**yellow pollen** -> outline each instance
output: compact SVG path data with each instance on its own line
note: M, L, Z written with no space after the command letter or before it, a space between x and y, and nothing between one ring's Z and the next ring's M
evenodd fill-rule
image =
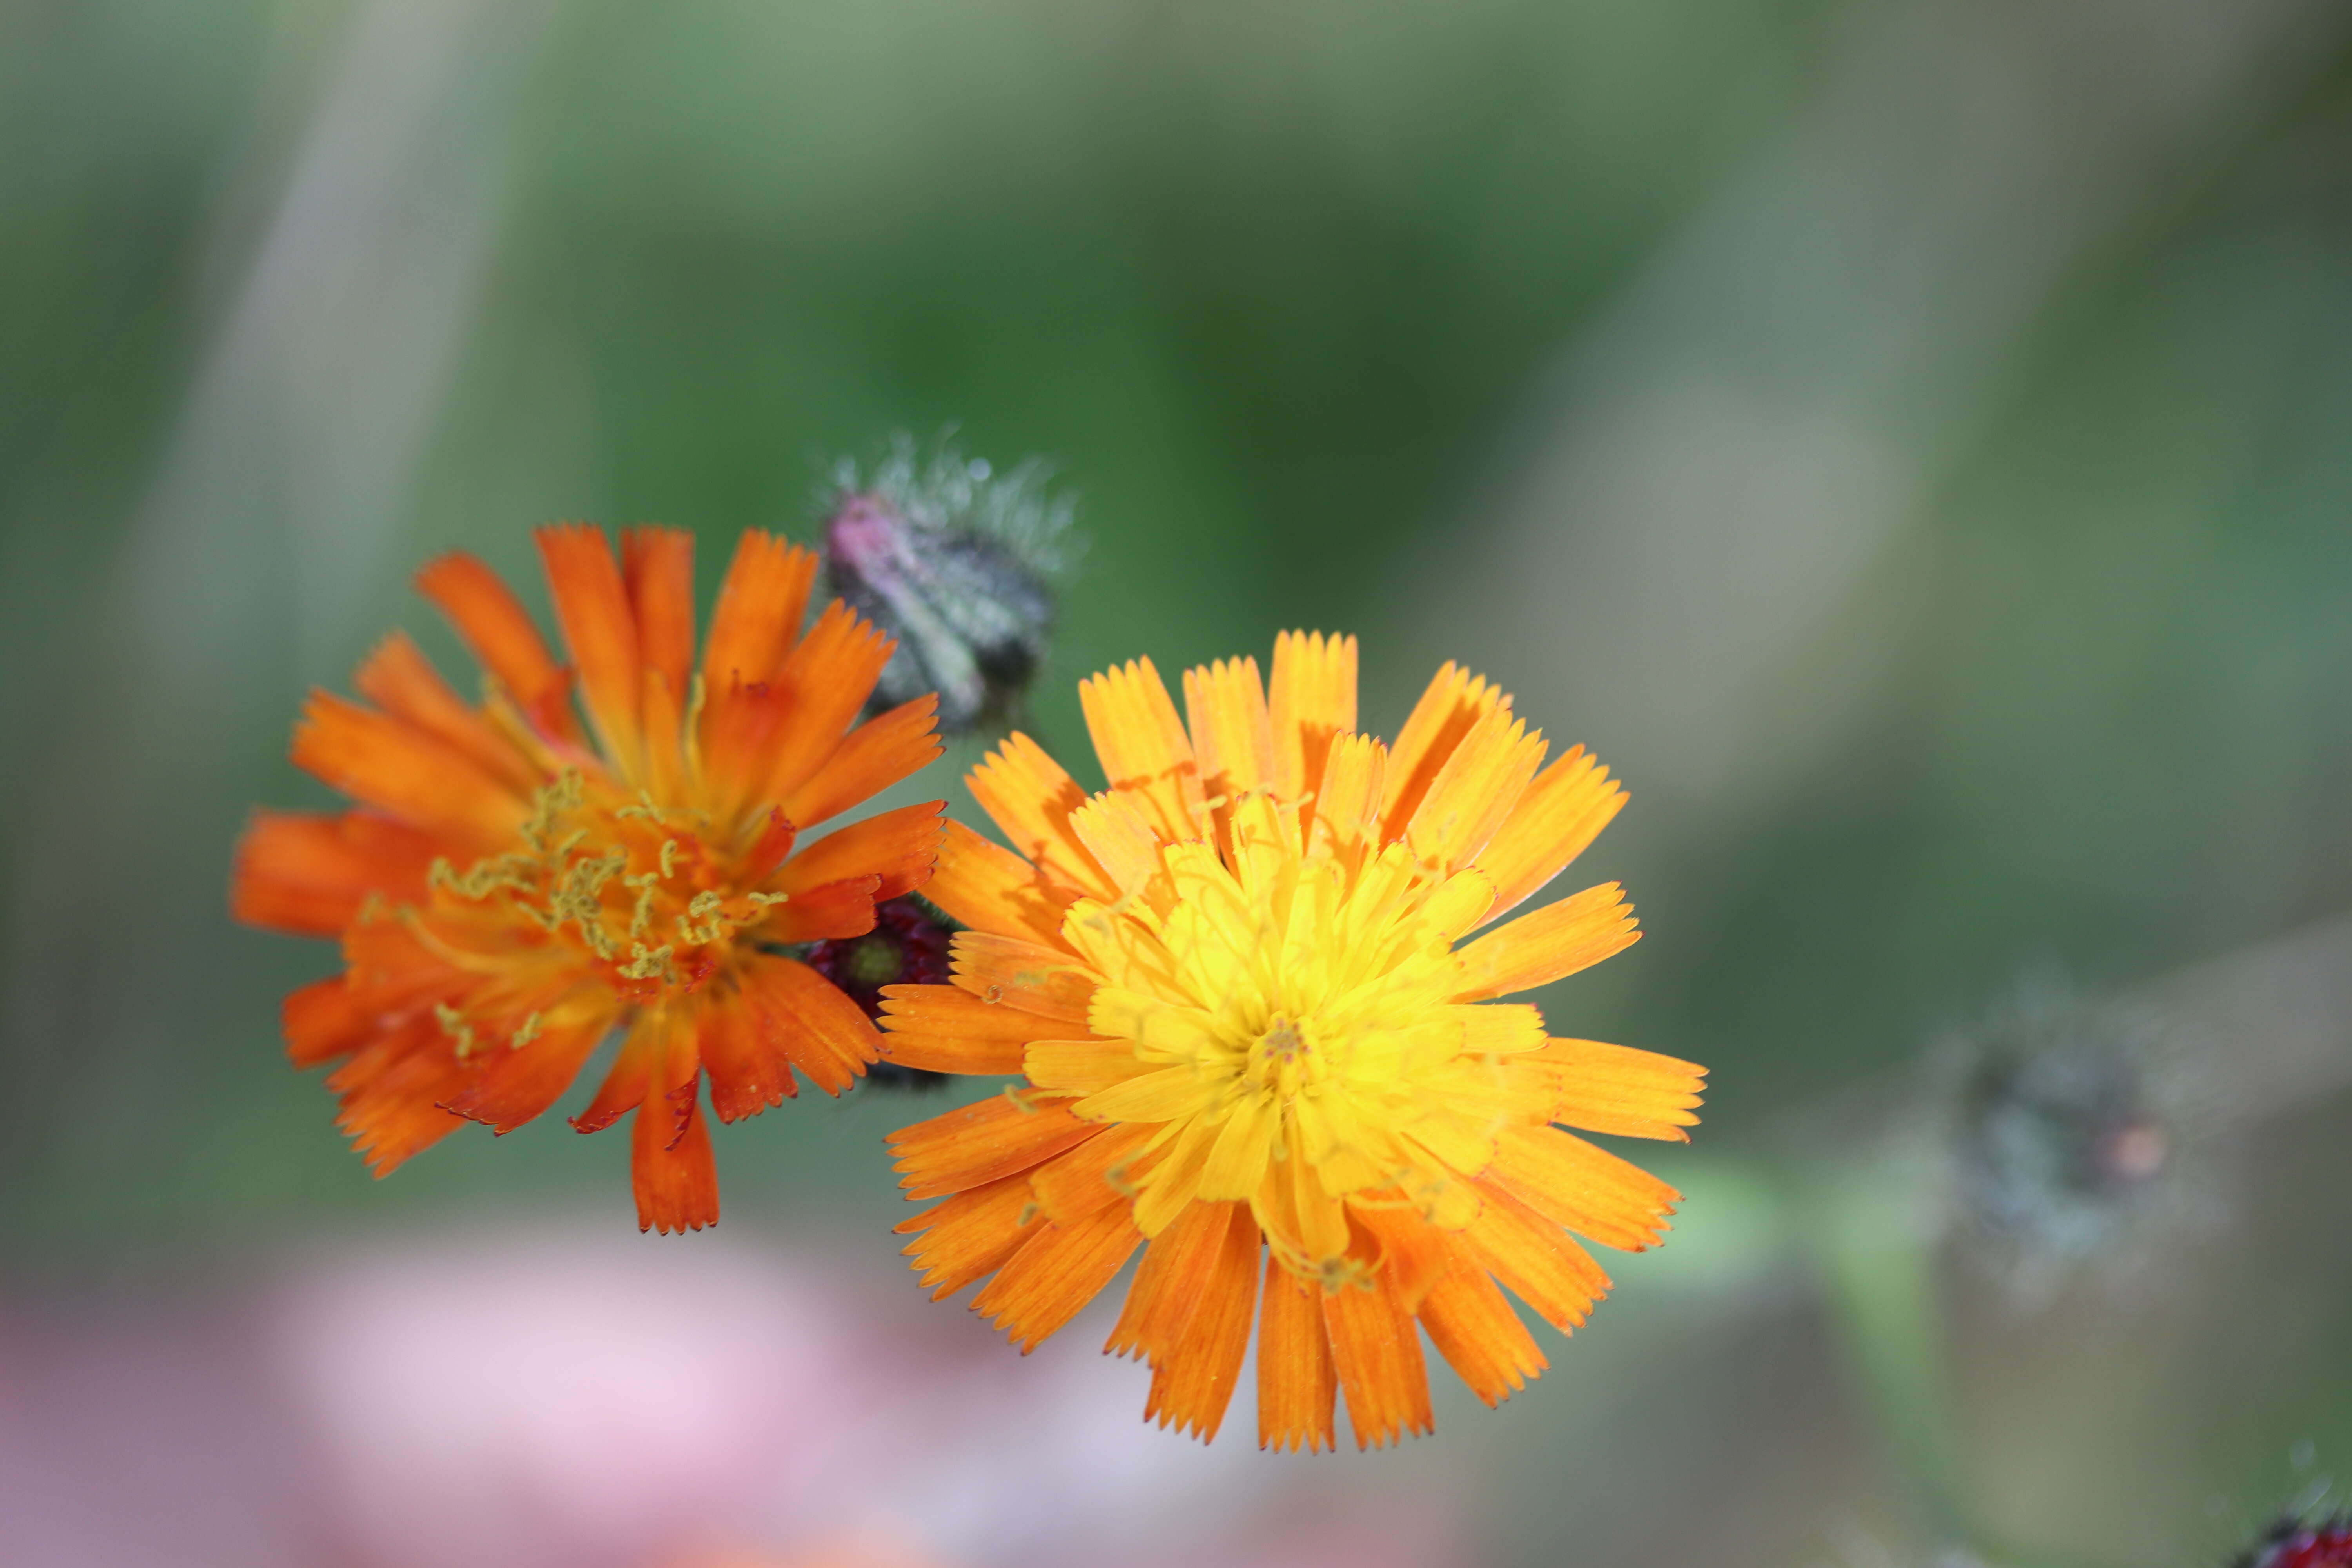
M454 1050L459 1060L470 1056L477 1046L475 1031L458 1010L445 1002L435 1005L436 1018L445 1033L455 1042Z

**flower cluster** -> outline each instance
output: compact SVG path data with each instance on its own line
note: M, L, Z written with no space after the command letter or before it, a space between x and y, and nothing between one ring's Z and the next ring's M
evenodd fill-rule
M1248 658L1187 671L1182 718L1148 660L1082 682L1082 707L1109 788L1091 795L1026 735L1013 733L969 779L1009 849L917 804L808 836L936 758L942 703L963 723L1002 710L1032 667L1045 619L1001 544L1019 519L1044 530L1032 477L992 489L963 466L847 492L827 528L835 580L911 637L916 655L838 598L803 626L819 558L756 531L741 538L698 655L689 534L550 527L536 535L568 662L488 567L461 553L432 563L418 579L484 668L481 700L461 699L404 636L383 640L357 673L358 700L315 693L295 734L293 760L355 803L337 813L258 812L239 847L232 904L251 923L340 941L342 968L287 999L284 1028L297 1066L331 1065L343 1129L381 1175L471 1119L505 1133L550 1110L607 1037L618 1053L573 1126L585 1133L630 1117L640 1228L699 1229L719 1214L706 1110L730 1122L796 1093L795 1074L836 1095L867 1074L1018 1076L1018 1085L892 1135L907 1195L940 1203L898 1228L936 1296L987 1279L973 1303L1026 1350L1056 1331L1143 1254L1108 1348L1151 1367L1147 1415L1209 1438L1219 1429L1255 1332L1261 1445L1328 1449L1343 1394L1360 1447L1431 1429L1422 1333L1488 1405L1508 1397L1548 1364L1509 1298L1565 1331L1581 1323L1611 1281L1577 1239L1637 1251L1660 1240L1679 1194L1578 1132L1681 1141L1696 1120L1704 1069L1659 1054L1553 1035L1525 994L1618 953L1641 934L1614 882L1517 914L1613 819L1624 793L1580 747L1555 759L1496 687L1446 665L1391 743L1357 732L1354 639L1293 633L1277 639L1269 682Z

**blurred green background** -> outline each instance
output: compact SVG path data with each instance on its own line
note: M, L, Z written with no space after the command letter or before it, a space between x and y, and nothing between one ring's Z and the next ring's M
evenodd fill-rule
M1555 1027L1704 1060L1716 1077L1694 1150L1642 1153L1693 1195L1677 1249L1622 1263L1621 1296L1502 1414L1443 1403L1441 1436L1387 1464L1439 1468L1495 1562L1914 1563L1940 1544L1905 1489L1901 1424L1809 1269L1821 1186L1896 1123L1906 1064L2040 963L2136 996L2206 961L2290 951L2283 973L2199 1015L2212 1220L2168 1242L2136 1290L2084 1283L2032 1314L1932 1245L1960 1490L2020 1562L2214 1563L2312 1477L2352 1463L2352 1018L2325 1001L2352 893L2352 12L2325 0L1459 0L1454 4L704 4L5 0L0 29L0 1290L172 1297L307 1245L520 1212L625 1223L625 1149L548 1121L503 1141L461 1135L379 1185L339 1143L324 1092L278 1058L276 997L331 966L328 950L232 928L222 912L229 847L249 805L324 803L281 759L295 707L398 623L465 668L404 584L425 558L462 544L530 585L528 526L555 517L695 528L707 592L740 527L807 532L831 459L944 428L998 462L1050 458L1089 538L1031 727L1066 759L1082 752L1075 678L1139 653L1174 672L1307 625L1362 637L1368 727L1389 732L1442 658L1494 676L1559 743L1583 741L1628 782L1633 804L1579 871L1629 883L1649 940L1546 999ZM729 1218L898 1268L874 1236L898 1211L878 1137L908 1107L874 1096L795 1104L718 1137ZM2288 1020L2263 1004L2300 984L2324 998Z

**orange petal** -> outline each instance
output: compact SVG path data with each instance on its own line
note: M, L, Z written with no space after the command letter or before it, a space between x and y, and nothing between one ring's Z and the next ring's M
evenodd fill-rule
M741 967L741 1005L750 1010L769 1048L783 1056L818 1088L835 1097L850 1087L879 1054L881 1037L860 1007L805 963L762 953Z
M378 1179L465 1124L463 1119L442 1109L438 1102L462 1090L472 1073L456 1059L437 1023L429 1015L411 1021L368 1047L327 1079L326 1086L341 1101L337 1123Z
M1057 1224L1072 1225L1110 1204L1130 1200L1134 1190L1126 1179L1127 1171L1158 1130L1146 1126L1115 1127L1038 1167L1031 1177L1032 1189L1045 1213Z
M693 591L693 533L676 528L637 527L625 531L622 537L623 574L636 628L638 656L645 668L658 673L682 710L688 693L695 645Z
M1026 1353L1065 1324L1109 1283L1142 1239L1124 1205L1111 1205L1070 1226L1048 1222L1033 1232L973 1300L972 1310L991 1321Z
M1272 789L1275 782L1274 736L1267 704L1255 658L1222 660L1184 672L1183 686L1191 739L1206 795L1216 804L1211 809L1220 841L1229 847L1232 803L1244 793Z
M797 1086L789 1059L781 1048L782 1030L768 1027L752 1003L738 990L710 997L705 1007L698 1035L702 1064L709 1080L712 1109L722 1121L730 1123L796 1097Z
M1402 1207L1358 1206L1350 1205L1349 1216L1375 1242L1379 1273L1391 1283L1400 1309L1410 1314L1418 1310L1424 1297L1447 1268L1446 1236L1412 1209Z
M1087 801L1086 792L1035 742L1016 731L969 773L966 782L974 798L1021 856L1048 868L1055 879L1108 900L1117 890L1080 838L1069 819Z
M1180 1338L1219 1268L1235 1210L1245 1205L1213 1201L1187 1205L1160 1235L1150 1239L1105 1350L1106 1353L1138 1356L1157 1366Z
M1383 843L1399 838L1448 757L1477 721L1507 700L1499 689L1450 661L1435 676L1390 748L1381 815Z
M1461 1236L1461 1243L1479 1264L1547 1321L1567 1332L1581 1325L1592 1306L1610 1288L1610 1279L1589 1255L1556 1225L1527 1206L1496 1184L1481 1182L1479 1215Z
M291 753L296 764L352 798L389 813L415 826L444 833L472 847L500 847L512 839L530 811L528 800L460 752L404 721L321 691L312 693L296 731Z
M1335 1447L1334 1412L1337 1382L1318 1286L1301 1279L1269 1254L1265 1267L1257 1357L1257 1402L1261 1448L1318 1452Z
M943 751L935 734L938 695L929 692L853 729L817 770L781 803L787 818L804 826L823 822L883 791L937 759Z
M1460 1243L1448 1240L1449 1265L1422 1301L1418 1319L1437 1349L1475 1394L1492 1408L1548 1368L1548 1360L1495 1282Z
M1282 633L1276 639L1270 682L1269 719L1274 748L1274 787L1278 797L1289 802L1321 789L1326 759L1336 738L1357 729L1358 647L1355 637L1294 632Z
M346 964L346 979L357 1005L385 1015L410 1013L431 1002L448 1000L465 991L472 977L453 966L443 953L421 940L414 922L391 917L358 919L343 931L341 946Z
M1382 1270L1371 1276L1368 1288L1352 1286L1322 1294L1321 1306L1336 1372L1360 1450L1390 1445L1408 1435L1425 1434L1433 1429L1427 1377L1414 1319L1396 1298L1392 1279Z
M641 657L635 618L624 581L603 531L590 524L553 524L534 531L557 616L579 674L583 699L605 751L621 776L635 780L642 770L639 712Z
M893 639L853 613L837 598L827 605L808 634L785 657L772 681L783 710L765 749L754 798L779 803L795 795L833 757L853 721L866 706L878 677L897 646Z
M394 902L414 902L424 898L427 870L443 846L433 836L394 819L364 812L321 814L255 811L237 847L230 896L231 912L239 921L299 934L329 936L339 932L355 918L372 892Z
M861 936L873 930L875 920L873 906L883 879L877 873L845 879L792 893L787 903L771 908L765 920L755 928L759 940L777 945Z
M984 838L954 819L949 819L931 879L924 888L925 897L958 921L976 930L1058 946L1062 910L1075 899L1049 889L1028 862Z
M994 1096L893 1132L887 1140L908 1196L918 1199L941 1196L1023 1172L1101 1131L1100 1125L1076 1120L1063 1102L1013 1098L1011 1094Z
M1538 987L1595 964L1640 940L1634 915L1624 901L1621 885L1613 882L1589 889L1499 925L1456 952L1464 971L1463 988L1454 999L1465 1002L1487 999Z
M1225 1210L1223 1225L1215 1228L1216 1244L1206 1259L1209 1265L1182 1326L1155 1366L1144 1415L1180 1431L1196 1433L1204 1443L1213 1439L1222 1425L1244 1358L1256 1302L1261 1236L1244 1204L1200 1205Z
M1200 837L1203 795L1192 746L1160 676L1150 659L1143 658L1080 682L1080 698L1089 732L1111 788L1139 796L1162 841L1173 842Z
M462 1090L443 1102L445 1110L490 1126L501 1136L546 1111L572 1083L610 1026L610 1016L588 1015L577 1021L550 1026L539 1037L520 1048L494 1049L485 1068Z
M944 831L944 801L933 801L879 814L844 827L798 852L772 879L772 886L792 895L845 879L873 874L881 879L872 896L876 902L899 896L929 880Z
M1687 1142L1685 1128L1697 1123L1706 1068L1660 1054L1592 1041L1557 1038L1517 1058L1514 1065L1533 1064L1553 1074L1559 1086L1558 1104L1549 1120L1586 1131Z
M1405 827L1406 839L1419 860L1450 872L1470 863L1497 833L1538 769L1548 746L1539 733L1532 732L1506 708L1497 708L1475 723L1440 768Z
M640 1105L635 1117L632 1141L632 1183L642 1232L650 1229L678 1234L717 1224L719 1215L718 1185L709 1134L700 1108L698 1084L691 1083L676 1091L685 1106L682 1124L666 1103L657 1114L652 1104Z
M1676 1190L1636 1166L1571 1134L1550 1128L1506 1127L1497 1134L1497 1153L1485 1178L1487 1184L1499 1184L1550 1220L1601 1244L1635 1252L1658 1243L1681 1196Z
M1593 841L1625 803L1625 793L1580 745L1540 772L1518 799L1508 818L1475 861L1496 883L1496 900L1489 919L1503 914L1539 890Z
M883 988L881 1059L926 1070L967 1074L1016 1074L1022 1070L1024 1047L1031 1040L1058 1030L1056 1021L1013 1008L991 1004L953 986L891 985Z
M1032 1234L1030 1227L1043 1219L1025 1176L1016 1173L950 1196L943 1203L893 1227L899 1234L920 1233L920 1238L903 1249L937 1301L999 1268Z
M1085 1025L1097 983L1091 972L1065 951L990 932L967 931L956 933L951 942L953 984L992 1005L1000 1005L1049 1020Z
M1382 795L1387 750L1377 738L1350 734L1339 736L1330 747L1307 826L1311 842L1352 873L1366 853L1378 845L1378 809Z
M339 974L296 989L281 1004L281 1020L291 1064L298 1068L311 1068L358 1050L384 1032L387 1024L377 1016L356 1005L343 975Z
M1164 876L1159 839L1139 796L1108 790L1091 799L1071 816L1071 826L1119 897L1133 895L1157 882L1148 896L1152 908L1164 912L1171 905L1171 885Z
M761 531L751 530L740 536L716 605L702 666L706 682L714 694L739 681L747 685L770 679L795 641L818 566L816 554Z
M464 552L448 553L428 563L416 575L416 587L444 612L477 659L549 734L572 742L578 739L578 729L564 698L570 678L552 658L530 617L506 584L480 560Z
M362 664L353 681L358 691L378 708L424 731L467 757L492 776L526 796L544 782L541 773L507 733L450 689L415 642L397 630L383 639Z
M666 1053L667 1039L659 1031L640 1026L629 1030L589 1106L569 1121L576 1131L584 1134L602 1131L641 1105L651 1089L653 1078Z
M1156 1070L1138 1058L1132 1041L1048 1038L1031 1042L1024 1052L1020 1069L1038 1088L1091 1095ZM1210 1129L1203 1127L1196 1147L1184 1151L1195 1161L1205 1161ZM1183 1189L1186 1201L1199 1183L1197 1168ZM1097 1113L1089 1107L1091 1119L1100 1121L1116 1120ZM1158 1234L1156 1223L1149 1234Z

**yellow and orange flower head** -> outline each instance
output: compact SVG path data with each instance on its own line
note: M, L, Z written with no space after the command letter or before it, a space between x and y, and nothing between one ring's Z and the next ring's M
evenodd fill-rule
M1108 1348L1152 1367L1147 1415L1212 1438L1224 1415L1255 1321L1261 1446L1328 1447L1340 1391L1360 1447L1431 1427L1420 1330L1487 1404L1498 1403L1548 1364L1503 1289L1564 1331L1580 1323L1610 1282L1570 1234L1635 1251L1659 1241L1677 1193L1568 1130L1683 1141L1703 1087L1701 1068L1625 1047L1550 1037L1535 1006L1496 1000L1575 973L1632 944L1639 933L1616 884L1596 887L1495 925L1553 879L1614 816L1623 793L1580 747L1552 763L1499 690L1448 664L1391 745L1357 733L1354 640L1288 633L1276 642L1269 691L1250 658L1187 672L1186 724L1148 660L1082 683L1084 713L1110 788L1090 797L1030 739L1015 733L969 780L1017 855L952 823L927 896L971 929L954 939L953 984L886 992L885 1058L936 1071L1025 1074L1027 1085L901 1131L892 1140L908 1197L946 1201L903 1224L916 1268L938 1298L992 1274L972 1304L1026 1350L1062 1326L1145 1247Z
M404 635L385 638L357 672L363 704L317 692L295 731L293 761L359 804L342 814L257 813L240 846L231 899L236 914L256 925L341 940L344 972L291 994L283 1012L291 1058L303 1068L345 1059L327 1082L341 1101L340 1124L380 1176L471 1119L506 1132L549 1110L608 1033L626 1030L615 1061L575 1127L597 1131L634 1110L633 1180L642 1228L698 1229L719 1212L701 1084L722 1121L754 1114L796 1092L793 1069L837 1095L874 1061L880 1038L860 1008L785 949L870 931L876 905L927 880L942 836L941 802L884 812L808 842L802 837L937 757L932 698L919 699L853 728L894 645L835 601L801 635L816 557L755 531L740 541L697 666L690 533L630 530L617 561L599 529L565 524L536 535L572 665L559 665L518 600L479 560L454 553L427 565L417 580L486 669L484 702L464 702Z

